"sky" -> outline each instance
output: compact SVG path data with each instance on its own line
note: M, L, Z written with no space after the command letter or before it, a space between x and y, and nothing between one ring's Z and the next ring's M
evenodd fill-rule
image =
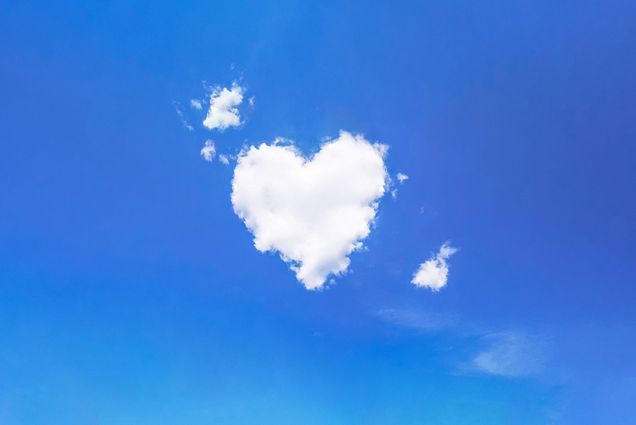
M243 2L39 1L2 3L0 15L0 424L235 425L247 424L502 424L632 424L636 422L636 195L636 6L630 1L353 2Z

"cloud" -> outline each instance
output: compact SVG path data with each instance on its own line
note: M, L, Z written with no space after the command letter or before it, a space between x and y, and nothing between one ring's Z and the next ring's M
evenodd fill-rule
M181 124L189 131L194 131L194 127L191 125L189 123L185 117L180 105L178 102L173 102L174 107L178 117L179 117Z
M532 375L541 372L544 368L546 360L546 347L541 338L517 332L501 332L488 335L483 339L488 343L488 347L472 359L471 368L479 372L506 377L520 377Z
M451 314L447 314L423 311L415 309L393 308L383 308L377 311L376 315L383 320L398 326L409 328L421 331L434 331L448 328L456 324L457 318Z
M409 179L409 176L400 172L395 176L400 184L404 183L405 181Z
M399 184L403 184L409 177L406 175L402 173L397 173L396 177L399 183ZM397 188L393 188L391 191L391 195L393 199L397 199L398 191L398 189Z
M350 263L349 254L363 246L362 242L370 233L370 226L375 217L379 199L385 192L387 177L384 161L387 146L368 142L362 135L355 135L342 131L338 137L323 144L320 151L310 159L304 158L293 145L276 143L250 147L239 155L232 183L232 202L234 210L253 234L255 248L262 252L277 252L296 274L297 279L308 289L320 289L329 275L340 275L346 271Z
M223 130L227 128L239 126L241 123L238 107L243 101L244 88L235 84L230 89L226 88L215 88L210 95L210 106L206 117L203 122L203 125L210 130L215 129Z
M198 110L202 110L203 106L202 101L198 99L191 99L190 104L190 106L194 109Z
M215 145L213 141L208 139L209 140L206 140L203 148L201 149L200 154L206 161L211 162L213 159L215 155L216 151Z
M447 243L444 243L440 248L439 252L433 257L420 265L413 277L411 281L414 285L421 287L427 287L436 292L446 285L448 277L449 268L447 262L448 258L458 250Z
M219 161L223 164L225 165L229 165L230 159L227 154L220 154L218 157Z

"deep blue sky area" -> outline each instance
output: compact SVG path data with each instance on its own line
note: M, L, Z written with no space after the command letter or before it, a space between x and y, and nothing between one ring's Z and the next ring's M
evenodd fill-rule
M0 4L0 424L251 425L255 424L628 425L636 423L636 5L631 1L578 1L270 2L10 1ZM408 174L395 199L385 194L365 249L352 254L349 272L321 291L307 291L277 254L261 254L230 203L233 166L203 161L198 153L205 139L215 140L217 152L235 156L243 147L287 137L309 156L342 129L388 145L387 170ZM190 98L206 99L211 85L229 86L239 82L256 104L242 110L243 125L220 132L201 127L204 112L189 108ZM439 293L410 284L413 272L447 240L460 250L449 260L448 284Z

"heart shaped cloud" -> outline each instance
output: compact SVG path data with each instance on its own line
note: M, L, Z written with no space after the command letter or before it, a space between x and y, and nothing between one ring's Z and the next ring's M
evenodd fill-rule
M320 289L330 274L337 275L346 271L350 263L349 253L362 247L362 240L369 235L371 224L375 217L379 199L385 193L387 174L384 163L385 145L369 143L362 135L355 135L342 131L338 137L323 144L320 151L310 160L303 157L294 146L275 143L249 147L239 156L232 183L232 202L234 210L254 236L254 245L260 252L277 251L296 273L296 277L308 289Z

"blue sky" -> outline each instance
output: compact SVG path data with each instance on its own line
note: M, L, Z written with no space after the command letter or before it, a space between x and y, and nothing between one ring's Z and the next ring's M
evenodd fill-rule
M0 423L7 424L477 424L632 424L636 394L636 195L636 54L636 9L630 1L601 2L347 2L180 2L9 2L0 7L0 79L2 86L0 178ZM364 249L351 253L348 271L323 290L307 291L276 253L261 253L230 201L235 158L229 165L204 161L198 154L206 139L213 139L218 154L237 155L242 148L286 137L306 156L318 152L324 140L336 138L342 129L389 146L384 162L399 194L382 196ZM253 109L242 103L240 127L209 131L201 125L205 112L189 108L190 99L209 100L210 86L230 87L236 81L255 102ZM448 259L448 283L437 292L410 284L415 270L447 241L460 250ZM410 176L401 186L394 182L398 171ZM194 130L184 128L177 107Z

